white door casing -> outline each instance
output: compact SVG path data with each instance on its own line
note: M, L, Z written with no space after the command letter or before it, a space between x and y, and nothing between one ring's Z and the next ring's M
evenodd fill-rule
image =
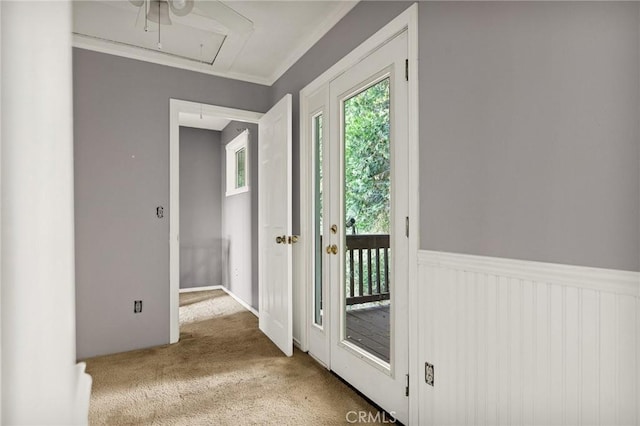
M327 132L329 146L329 163L338 169L330 172L330 203L328 215L330 223L337 223L338 232L325 244L338 244L339 256L328 256L331 287L331 369L403 423L408 421L408 399L406 394L407 376L409 372L408 355L408 276L409 240L405 232L405 220L409 215L408 132L407 119L408 101L405 74L405 61L407 57L407 35L406 31L394 38L330 83L329 121L331 125ZM391 227L390 231L391 257L391 319L390 362L386 363L345 340L344 332L345 314L344 304L345 296L344 278L346 241L344 222L345 216L343 204L344 196L344 143L341 129L343 125L342 102L366 88L388 77L390 88Z
M179 140L180 112L202 112L207 115L259 124L258 178L261 183L259 191L259 306L260 328L288 357L293 354L292 323L292 252L290 244L275 244L276 234L290 236L292 227L291 134L292 106L291 95L287 95L266 114L173 99L170 100L170 302L170 344L179 341ZM263 222L269 225L272 238L266 239L263 232ZM275 184L278 179L281 183Z
M259 208L258 226L259 230L259 328L288 356L293 356L292 315L292 246L289 239L292 234L292 96L288 93L262 117L259 122L258 172L259 186L258 202Z
M180 335L179 317L180 245L179 238L180 212L179 171L180 161L179 128L182 124L180 117L182 113L195 114L203 114L204 116L222 118L250 123L258 123L263 114L256 112L194 102L175 99L170 99L169 107L170 111L169 168L170 179L169 186L170 190L169 209L169 271L169 305L169 343L178 343Z

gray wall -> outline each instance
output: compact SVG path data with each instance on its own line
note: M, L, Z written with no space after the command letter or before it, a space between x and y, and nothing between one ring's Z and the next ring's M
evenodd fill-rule
M76 297L77 355L79 359L97 355L165 344L169 339L169 191L169 98L184 99L224 106L264 112L270 106L269 87L231 80L74 48L74 125L76 244ZM133 300L143 300L143 313L133 314ZM166 213L164 219L156 219L155 212L157 206L164 206Z
M180 169L180 288L185 288L222 285L222 185L222 165L224 157L220 150L221 132L180 126L179 139Z
M640 270L639 95L639 3L595 2L420 2L419 9L420 150L421 248L426 249L629 270ZM272 104L289 91L294 94L294 176L298 176L298 91L411 4L403 2L362 1L272 86ZM297 182L294 178L294 230L299 227Z
M249 129L248 145L249 159L249 192L242 193L227 197L224 196L226 185L226 162L223 162L222 178L223 208L223 229L224 245L226 256L226 267L223 279L225 286L246 303L258 311L258 181L257 177L258 165L257 159L258 151L258 125L254 124L232 121L222 130L220 151L223 158L226 154L225 146L245 129Z
M421 247L427 249L637 271L640 267L639 188L639 20L638 3L595 2L469 3L420 3L420 131Z
M639 80L638 3L484 3L420 3L420 127L421 248L640 271ZM166 343L168 339L168 214L162 221L155 218L156 205L168 206L168 99L172 97L264 112L287 92L294 94L294 176L298 176L298 91L407 7L409 2L361 2L270 88L82 50L74 49L74 103L76 214L77 333L79 358ZM294 179L294 233L299 229L298 181ZM133 316L133 299L144 299L144 313Z

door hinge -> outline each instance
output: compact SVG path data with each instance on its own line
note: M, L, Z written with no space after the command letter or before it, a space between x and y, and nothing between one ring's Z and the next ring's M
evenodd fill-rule
M406 379L405 396L408 397L409 395L409 374L406 374Z
M409 62L407 58L405 61L405 78L407 82L409 78Z
M409 225L410 227L409 221L409 217L406 217L405 229L406 233L406 237L409 238Z

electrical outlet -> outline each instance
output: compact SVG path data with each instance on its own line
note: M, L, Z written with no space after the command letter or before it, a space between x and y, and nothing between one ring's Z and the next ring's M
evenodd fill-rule
M434 367L432 364L425 362L425 381L428 385L433 386L434 386Z
M134 313L141 313L142 311L142 300L138 300L134 301Z

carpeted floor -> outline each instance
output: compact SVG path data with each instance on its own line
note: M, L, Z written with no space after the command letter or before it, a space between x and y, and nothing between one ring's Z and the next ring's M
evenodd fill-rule
M180 294L181 339L177 344L94 358L87 360L87 371L93 379L90 413L90 425L237 425L249 424L316 425L346 424L346 412L363 410L373 413L378 411L347 386L319 365L308 355L296 350L293 357L287 358L259 331L257 318L221 290Z

